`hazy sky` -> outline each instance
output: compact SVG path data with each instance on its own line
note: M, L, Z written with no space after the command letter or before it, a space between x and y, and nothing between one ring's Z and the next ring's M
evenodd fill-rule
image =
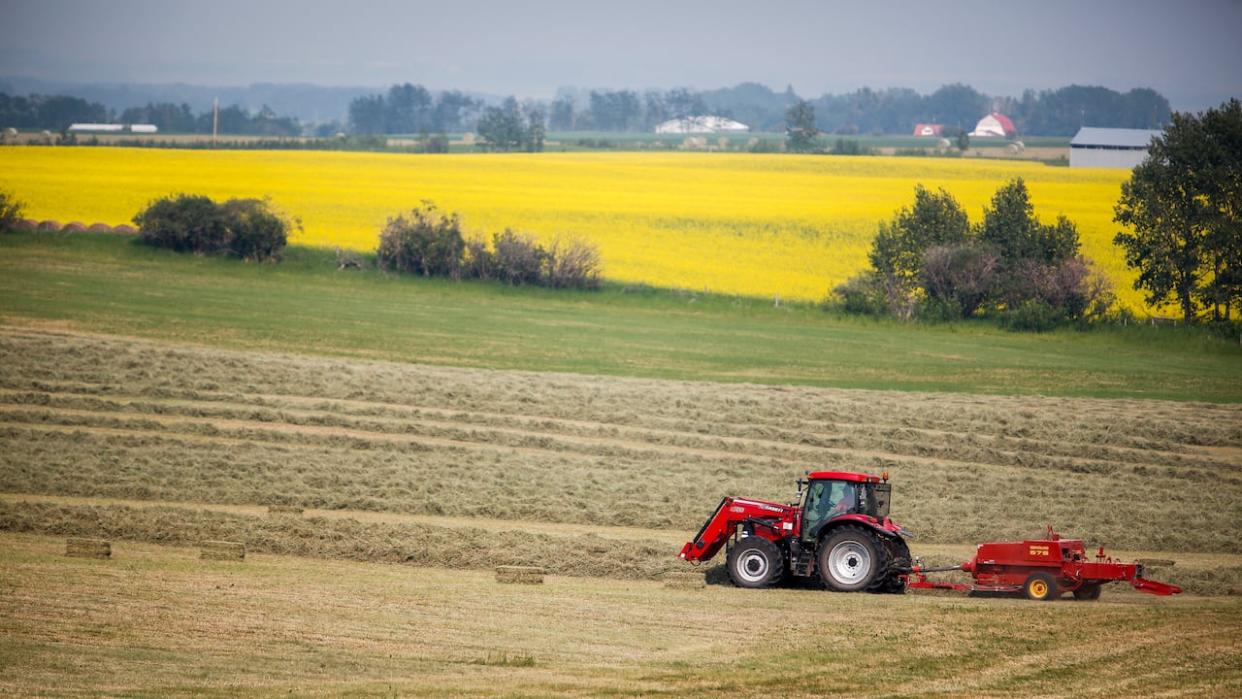
M308 82L330 85L385 85L398 81L522 96L550 96L558 86L632 88L685 86L709 88L756 80L780 90L789 83L803 96L871 87L905 86L927 91L947 82L963 81L992 94L1018 94L1024 87L1047 88L1074 83L1103 85L1121 90L1147 85L1163 92L1177 108L1201 108L1242 94L1242 0L1025 2L941 0L926 2L732 2L515 0L511 2L383 0L346 2L309 0L200 0L196 2L127 0L0 0L0 74L58 80L239 85L255 82Z

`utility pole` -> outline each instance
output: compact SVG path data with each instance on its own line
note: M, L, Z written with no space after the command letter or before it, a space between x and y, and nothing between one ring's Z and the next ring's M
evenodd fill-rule
M218 115L219 117L218 97L213 99L213 119L212 142L213 149L215 148L218 134Z

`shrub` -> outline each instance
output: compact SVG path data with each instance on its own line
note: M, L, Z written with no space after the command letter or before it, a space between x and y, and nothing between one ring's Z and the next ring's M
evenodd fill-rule
M16 199L11 193L0 191L0 232L6 232L15 229L19 221L23 218L24 208L24 204Z
M851 278L834 288L832 292L841 310L847 313L861 315L881 315L887 313L888 309L885 294L877 274L873 272L865 272Z
M599 287L601 267L601 260L597 247L584 240L575 238L566 240L556 239L547 253L545 281L549 287L559 288L594 289Z
M231 252L247 260L278 260L286 245L290 223L278 213L274 212L266 201L254 199L231 199L220 206L231 236L228 241L228 247Z
M446 276L459 279L466 244L461 234L459 218L456 214L441 214L432 202L424 201L421 206L412 210L408 216L401 214L388 220L380 235L380 243L377 252L377 260L381 268L426 276Z
M155 200L133 218L143 243L176 251L206 254L232 254L244 259L258 261L278 259L286 245L288 232L296 222L291 222L271 208L267 200L233 199L220 204L203 195L180 194Z
M485 240L478 237L473 237L465 240L461 272L461 277L469 279L490 280L496 278L494 257L488 248Z
M552 259L550 253L541 247L532 236L516 233L506 228L502 233L495 234L493 238L493 249L492 258L494 262L495 277L511 285L539 284L546 264Z
M947 315L965 318L970 317L993 295L997 281L998 257L989 247L972 243L953 245L939 245L930 247L925 250L920 271L920 281L928 299L934 300L955 311ZM940 310L936 315L945 315Z
M1065 321L1064 313L1041 300L1027 299L1015 308L1005 313L1002 317L1002 325L1011 330L1025 332L1045 332L1053 329Z
M200 195L180 194L155 200L134 217L133 221L138 226L140 237L143 243L180 252L216 253L225 250L228 232L226 223L218 206L208 197Z

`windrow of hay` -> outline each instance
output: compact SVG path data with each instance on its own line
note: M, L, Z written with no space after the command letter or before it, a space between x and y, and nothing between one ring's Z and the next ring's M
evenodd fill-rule
M303 515L304 511L303 507L292 505L269 505L268 510L269 514L276 515L286 515L300 517Z

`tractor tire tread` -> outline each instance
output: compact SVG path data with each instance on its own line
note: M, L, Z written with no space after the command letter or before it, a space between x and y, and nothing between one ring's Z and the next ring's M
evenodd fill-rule
M767 539L756 536L750 536L739 540L728 552L726 566L730 579L735 586L739 587L755 589L771 587L782 581L785 577L785 558L776 544ZM769 563L769 572L765 579L757 583L749 583L745 581L741 581L735 576L734 571L737 558L745 551L754 548L762 549Z

